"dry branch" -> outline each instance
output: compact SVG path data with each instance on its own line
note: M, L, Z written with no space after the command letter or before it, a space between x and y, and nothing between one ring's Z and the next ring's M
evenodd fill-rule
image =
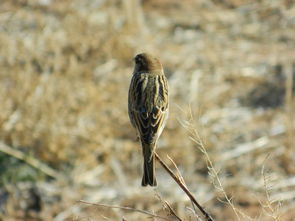
M177 175L176 176L173 172L165 163L159 156L155 151L155 153L156 159L159 161L162 166L175 181L187 195L194 204L195 204L205 217L207 221L213 221L213 219L205 210L197 201L193 195L190 191Z
M2 142L0 142L0 152L2 152L20 160L22 160L26 163L35 168L39 170L45 174L51 177L56 178L60 177L59 173L45 164L36 159L31 156L27 155L20 151L9 146Z
M81 200L77 201L79 202L90 205L102 207L111 208L121 209L126 210L133 211L148 215L156 218L160 218L161 219L170 221L170 219L160 216L157 215L147 211L143 210L137 209L130 207L116 206L104 204L96 203L92 203Z
M176 213L167 201L164 201L164 204L168 210L171 215L175 217L178 221L182 221L182 220Z
M163 204L165 209L167 209L170 215L171 215L177 219L175 220L182 221L182 219L178 216L174 210L168 202L168 201L162 199L162 198L158 193L157 196Z
M291 67L291 65L289 65L286 71L286 80L285 85L286 89L285 98L285 122L287 131L286 132L286 139L287 143L286 144L286 148L284 152L284 156L283 165L287 171L291 174L295 172L295 168L293 165L291 156L295 146L294 143L295 129L293 125L294 125L294 120L293 99L293 86L295 89L295 85L293 85L293 81L295 82L294 76L293 76L295 72L295 67Z

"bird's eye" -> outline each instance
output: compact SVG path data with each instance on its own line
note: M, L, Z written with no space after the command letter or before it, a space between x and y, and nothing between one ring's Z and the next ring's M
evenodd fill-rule
M138 63L142 63L142 58L138 56L135 58L135 62Z

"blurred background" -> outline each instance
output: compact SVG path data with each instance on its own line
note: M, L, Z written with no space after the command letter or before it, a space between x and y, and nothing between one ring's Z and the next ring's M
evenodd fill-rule
M295 125L294 121L295 63L295 3L291 0L160 0L4 0L0 1L0 216L1 220L151 220L147 215L136 212L85 205L77 200L138 208L174 220L164 206L166 200L183 220L196 220L190 201L161 166L157 165L158 188L144 188L140 186L142 175L142 157L140 145L129 122L127 110L127 93L133 69L132 59L138 52L148 52L161 59L170 87L170 117L158 145L158 152L169 166L174 167L166 156L170 156L176 163L188 186L197 199L216 220L295 220Z

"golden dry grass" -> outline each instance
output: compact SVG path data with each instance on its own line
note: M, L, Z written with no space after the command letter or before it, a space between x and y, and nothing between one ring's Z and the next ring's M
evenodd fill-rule
M193 220L194 214L186 207L191 207L189 200L162 168L157 167L158 187L154 189L140 187L142 160L141 151L127 114L127 93L132 71L132 58L137 52L148 51L160 58L169 79L170 91L170 118L159 142L158 152L165 159L166 153L176 162L187 184L201 204L218 220L294 220L295 208L294 97L292 93L292 75L295 71L291 66L295 61L295 5L290 1L241 1L237 0L215 1L196 0L168 1L147 0L140 3L134 0L119 1L87 0L1 0L0 7L0 131L1 142L32 157L56 170L63 178L52 179L12 156L0 152L0 219L7 220L27 219L31 220L101 220L105 219L116 220L149 220L145 214L81 205L77 200L133 207L169 217L157 195L168 201L183 220ZM277 101L271 106L266 100ZM36 210L36 204L41 206L40 212ZM282 68L281 74L277 71L278 66Z

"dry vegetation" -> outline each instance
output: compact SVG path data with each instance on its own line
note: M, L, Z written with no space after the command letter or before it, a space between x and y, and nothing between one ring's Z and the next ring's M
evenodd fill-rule
M188 198L161 167L157 166L158 188L141 188L142 162L141 151L127 115L127 93L133 65L131 59L138 52L147 51L159 57L165 67L170 86L170 118L159 142L158 154L172 167L171 162L166 158L167 154L175 161L188 186L197 199L216 220L267 220L295 221L295 165L294 104L295 54L295 5L292 0L222 0L145 0L139 3L135 0L1 0L0 7L0 220L151 220L148 215L137 212L78 204L78 200L139 209L175 220L163 207L166 200L182 220L197 220Z

